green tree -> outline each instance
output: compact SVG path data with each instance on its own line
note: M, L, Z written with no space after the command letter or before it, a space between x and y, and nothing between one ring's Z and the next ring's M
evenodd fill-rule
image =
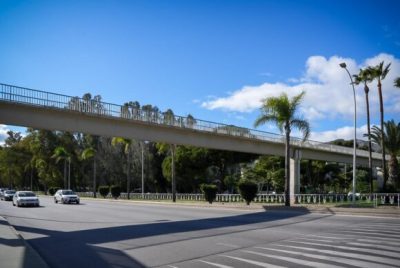
M390 181L394 184L395 182L399 187L399 166L397 158L400 153L400 123L396 124L394 120L389 120L391 121L384 122L384 131L382 131L375 125L372 129L371 138L377 144L382 144L382 140L390 156L389 165L389 177ZM384 190L386 185L384 184ZM383 138L381 137L383 133Z
M308 138L310 131L309 123L296 115L299 106L306 92L303 92L289 100L288 96L284 93L278 97L271 97L264 100L261 109L261 114L254 123L255 127L271 122L276 124L281 132L285 134L285 197L286 195L285 204L286 206L290 206L290 167L289 163L290 157L290 135L293 128L299 129L303 134L303 141Z
M130 199L130 180L131 158L131 152L130 154L132 143L133 145L133 141L130 139L119 137L114 137L112 140L112 144L113 146L122 145L123 147L123 151L127 158L126 170L127 176L127 198Z
M398 77L394 80L394 84L396 88L397 87L400 88L400 77Z
M61 161L65 162L64 163L64 177L63 175L64 181L64 188L70 188L70 180L68 180L68 186L67 183L67 161L69 164L69 174L70 172L71 155L65 150L65 148L61 146L57 146L59 147L55 148L54 153L52 156L52 158L54 158L57 164L58 163Z
M85 149L84 149L81 155L82 159L85 160L93 159L93 192L94 198L98 197L96 195L96 174L96 149L92 147L90 147Z
M381 81L385 79L390 70L390 67L391 63L387 64L389 65L384 66L384 61L383 61L374 67L369 67L368 66L367 71L373 80L377 80L377 85L379 97L380 109L380 130L384 130L384 106L383 102L382 85ZM382 134L381 134L383 138L380 145L381 146L382 154L382 166L384 182L383 186L384 188L386 187L386 183L388 178L386 168L386 151L384 141L384 134L382 131Z
M355 84L358 85L363 82L364 88L366 102L367 122L367 126L368 148L369 155L368 162L368 174L370 186L370 193L374 192L373 191L373 187L372 168L372 148L370 134L370 119L369 98L369 88L367 84L372 82L371 72L361 69L358 75L352 75L355 79Z

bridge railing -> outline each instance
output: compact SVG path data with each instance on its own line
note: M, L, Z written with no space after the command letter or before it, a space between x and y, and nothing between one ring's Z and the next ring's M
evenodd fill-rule
M284 143L286 138L282 135L273 133L212 122L193 118L192 116L185 117L174 115L171 111L161 112L153 107L147 106L140 107L134 103L119 105L103 102L99 97L89 98L85 98L75 97L43 91L4 84L0 83L0 101L36 106L52 109L68 110L94 116L99 116L119 118L138 121L145 123L188 129L218 134L279 143ZM300 147L348 154L352 154L352 149L350 148L309 140L303 143L302 139L291 137L291 144ZM368 152L358 150L358 154L367 156Z

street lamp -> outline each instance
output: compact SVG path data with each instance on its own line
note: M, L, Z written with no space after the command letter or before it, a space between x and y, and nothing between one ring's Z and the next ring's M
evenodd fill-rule
M353 186L352 193L352 200L353 206L355 202L355 198L356 178L356 125L357 127L356 120L356 96L355 92L354 83L352 77L350 73L346 67L346 63L342 62L344 63L340 63L339 66L344 69L345 69L349 76L351 83L353 91L354 101L354 129L353 156L353 183L352 181Z

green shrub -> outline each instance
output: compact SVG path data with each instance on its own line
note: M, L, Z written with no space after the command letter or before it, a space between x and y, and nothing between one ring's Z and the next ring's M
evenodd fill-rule
M204 194L206 201L208 201L211 205L214 200L215 200L217 192L217 186L212 184L202 184L200 187L201 190Z
M50 187L48 190L48 194L52 196L61 188L57 187Z
M99 185L98 190L101 196L103 196L103 198L107 198L105 197L109 194L110 190L110 187L108 186L100 186Z
M111 188L110 187L112 197L116 199L120 196L121 192L121 187L117 185L112 185Z
M252 181L248 180L240 180L238 184L238 190L241 196L246 202L247 205L251 204L250 203L257 195L258 188L256 183Z

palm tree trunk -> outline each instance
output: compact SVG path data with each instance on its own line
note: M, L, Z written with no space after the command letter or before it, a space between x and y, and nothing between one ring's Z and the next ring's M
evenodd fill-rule
M172 160L171 166L171 170L172 188L172 196L173 202L176 202L176 188L175 171L175 145L171 145L171 162Z
M98 197L96 195L97 190L96 187L96 160L94 155L93 160L93 190L94 198Z
M387 178L387 174L385 154L385 150L384 139L385 141L384 132L384 111L383 104L382 87L380 79L378 81L378 89L380 105L380 115L381 135L381 141L382 157L382 161L383 181L383 189L386 189Z
M290 206L290 131L287 126L285 129L286 134L285 147L286 151L285 149L285 206Z
M127 199L130 199L130 154L128 151L127 158Z
M67 175L66 176L67 172L66 159L64 159L64 189L68 188L67 187L66 177Z
M370 193L374 192L373 191L373 187L372 168L372 146L370 132L370 118L369 103L369 99L368 95L369 91L369 89L365 84L365 89L364 87L366 100L367 116L367 122L368 142L368 150L369 154L368 163L368 173L370 184Z

